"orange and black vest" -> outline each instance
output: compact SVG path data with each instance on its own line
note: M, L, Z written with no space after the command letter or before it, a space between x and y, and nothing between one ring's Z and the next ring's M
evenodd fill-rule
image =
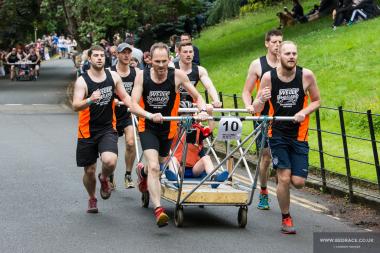
M266 56L263 56L259 58L261 67L261 75L259 79L257 79L255 83L257 92L259 91L261 80L263 76L265 73L274 69L276 68L271 67L268 63ZM269 111L269 102L266 102L262 111L261 112L256 114L257 116L262 115L268 115Z
M126 91L129 95L131 95L133 87L134 87L134 83L136 75L136 71L135 68L131 67L130 68L130 72L128 76L124 77L122 77L120 76L124 87ZM128 108L126 106L122 105L120 106L116 106L116 112L115 110L117 121L119 121L124 118L129 118L131 114L128 112ZM117 72L116 65L110 67L111 70ZM116 94L115 96L119 101L120 99Z
M106 75L106 79L101 82L94 82L89 76L87 71L82 76L87 86L88 94L86 98L89 98L93 92L99 89L101 93L101 99L98 101L92 104L87 108L79 112L79 117L78 138L88 138L93 137L99 134L116 129L116 119L114 111L114 96L115 86L114 81L111 74L109 70L105 70Z
M194 64L192 64L192 71L188 74L187 75L191 83L196 87L196 86L200 79L198 65ZM181 95L180 100L183 101L188 101L193 102L193 99L188 93L181 85L180 87L180 93ZM174 63L176 69L180 69L179 61Z
M271 77L272 88L271 92L270 107L269 116L293 116L308 105L308 95L304 92L302 79L303 75L302 67L297 66L295 77L291 82L284 82L279 79L277 73L276 69L270 71ZM309 116L307 115L305 119L302 123L296 123L289 121L274 121L269 131L269 137L275 137L282 136L287 137L301 141L307 141L308 139Z
M159 84L155 83L151 78L150 73L151 69L144 69L143 76L143 90L142 97L140 101L140 106L145 110L151 113L160 113L164 116L178 116L178 112L180 99L180 96L178 92L176 92L175 85L175 69L169 67L168 70L167 77L165 81ZM150 120L146 120L142 116L139 119L139 132L143 132L147 130L153 131L161 135L166 136L170 139L172 139L176 133L177 129L177 122L173 121L168 121L161 123L155 123Z

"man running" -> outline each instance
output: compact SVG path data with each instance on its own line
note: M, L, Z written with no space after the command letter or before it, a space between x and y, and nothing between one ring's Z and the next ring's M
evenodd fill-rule
M109 183L108 178L113 172L116 166L118 149L117 142L116 123L114 109L114 94L116 93L126 106L130 106L130 97L126 92L119 75L115 72L104 69L105 59L105 54L104 49L100 46L93 46L88 52L89 60L91 64L90 69L77 79L74 89L73 104L73 109L79 112L79 119L78 138L76 158L78 167L84 167L83 183L89 195L88 208L87 213L98 213L96 194L95 196L96 184L96 162L99 154L100 154L102 165L102 172L97 175L101 184L100 194L103 199L108 199L111 195L111 189Z
M181 84L197 102L197 106L200 111L199 117L203 120L207 118L206 105L201 96L190 82L184 71L168 68L169 60L169 49L167 45L162 43L155 43L151 48L152 68L147 68L142 72L138 73L135 82L134 88L132 92L132 101L131 112L139 116L139 133L141 144L146 162L147 168L139 166L137 168L139 191L144 192L149 191L150 197L153 203L156 222L159 227L167 225L169 219L165 211L160 202L161 189L160 180L160 166L165 160L169 153L172 141L177 131L177 122L173 121L169 122L163 122L163 116L176 116L178 111L180 101L179 90Z
M30 76L33 77L35 78L33 79L37 79L38 74L39 70L39 64L41 60L41 56L40 55L35 49L36 48L31 47L29 50L29 54L27 55L26 60L28 60L32 63L29 65L31 71L30 72Z
M124 180L125 182L125 188L134 188L134 184L131 175L132 168L135 160L136 151L135 149L134 132L131 114L126 106L122 105L116 107L116 116L117 122L116 127L119 137L124 135L126 144L125 157L126 171ZM140 70L129 66L132 55L133 47L126 43L120 43L117 48L117 55L118 61L116 65L111 67L110 69L118 73L122 80L124 88L129 95L131 95L136 75ZM115 185L113 174L112 174L110 178L111 185L114 189Z
M212 103L213 107L220 108L222 105L219 99L218 94L211 80L208 75L207 71L204 67L196 65L192 62L194 55L193 46L191 42L184 42L179 45L179 52L180 58L179 62L175 62L174 65L176 69L179 69L185 72L193 86L196 87L197 83L201 81L204 87L210 95L213 102ZM194 102L191 96L180 86L181 101L187 101Z
M21 60L18 55L17 52L16 48L12 48L12 51L6 55L5 59L8 64L11 64L10 69L10 77L11 81L13 81L15 77L15 71L16 68L14 64L19 61Z
M200 65L200 60L199 49L195 46L193 44L193 50L194 54L192 62L198 65ZM190 34L186 33L185 33L180 36L180 42L183 43L192 42L192 38Z
M267 49L267 53L266 55L254 60L250 65L247 78L243 89L242 96L246 108L250 113L254 114L252 103L252 93L254 89L258 90L260 86L260 81L264 73L273 69L278 65L277 55L279 46L283 38L282 32L278 30L270 30L265 37L265 45ZM267 141L264 145L262 159L260 163L260 170L259 175L261 188L259 198L258 209L265 210L270 210L267 185L271 156ZM269 109L269 103L266 103L263 110L261 112L262 115L268 115ZM258 138L257 145L261 148L261 138Z
M266 101L269 101L270 107L269 116L294 116L294 122L288 122L274 121L268 133L269 137L269 145L272 153L273 161L273 167L277 172L278 183L277 188L277 196L282 215L282 232L288 234L295 234L296 232L292 219L289 212L290 200L290 193L289 189L291 184L298 189L303 187L308 174L308 151L309 153L308 138L309 114L319 108L320 104L320 95L315 76L311 70L297 66L297 47L294 42L286 41L281 43L278 56L280 63L277 68L265 73L261 80L260 89L253 104L254 110L258 112L263 111Z

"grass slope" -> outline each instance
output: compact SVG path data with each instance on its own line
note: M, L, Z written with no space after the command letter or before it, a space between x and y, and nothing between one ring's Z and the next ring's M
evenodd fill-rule
M344 106L342 108L364 112L369 109L376 113L380 113L380 41L378 37L380 33L380 18L359 23L349 27L343 26L334 31L331 27L331 18L325 18L316 21L291 27L284 30L284 40L294 40L298 45L299 55L299 65L311 69L315 74L320 88L323 105L331 107ZM248 68L251 61L266 53L264 45L264 33L279 25L275 13L283 7L276 6L263 9L253 14L219 24L204 31L201 37L194 42L200 49L202 65L206 67L218 91L228 94L236 94L240 95L246 78ZM366 115L361 115L345 113L345 119L347 134L369 138L369 133ZM373 163L373 156L370 142L348 139L350 157L368 162ZM376 172L374 166L351 162L352 176L375 182L377 181ZM322 129L340 133L339 117L336 111L321 109ZM341 137L323 133L324 151L336 155L343 156L342 141ZM325 156L326 169L345 174L345 163L343 159L337 159ZM310 148L318 149L315 131L310 131ZM319 166L319 157L317 152L310 152L310 164ZM374 117L377 134L377 140L380 140L380 116ZM224 101L227 107L233 106L232 98ZM312 2L304 3L305 10L310 9ZM315 121L311 120L310 128L315 128ZM244 132L249 132L251 127L245 127ZM239 100L239 107L243 107L243 103Z

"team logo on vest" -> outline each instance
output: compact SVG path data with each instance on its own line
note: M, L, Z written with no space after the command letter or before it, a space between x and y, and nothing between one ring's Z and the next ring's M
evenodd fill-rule
M123 82L123 84L127 93L130 95L132 91L133 86L133 82Z
M106 105L110 102L113 95L112 88L112 86L108 86L100 89L99 90L101 94L101 99L95 103L98 105L101 106Z
M299 97L299 88L290 88L286 89L281 89L280 88L279 93L277 96L277 103L280 104L281 107L287 108L295 106Z
M149 105L150 106L156 108L161 108L166 107L169 101L170 91L150 91L148 96L147 97L147 101Z

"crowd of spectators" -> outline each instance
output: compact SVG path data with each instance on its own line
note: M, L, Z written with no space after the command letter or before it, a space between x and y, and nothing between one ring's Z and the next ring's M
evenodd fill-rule
M138 45L142 45L145 47L139 48L135 46L136 39L133 33L125 33L125 39L122 39L119 33L116 33L113 37L113 41L111 42L105 39L101 39L99 45L105 49L106 55L105 68L108 68L117 64L117 47L119 44L124 42L132 46L132 58L130 63L133 67L137 67L141 69L150 68L151 62L150 48L156 41L149 36L139 39L144 39L144 43ZM179 60L179 55L178 47L181 42L190 42L192 39L191 34L184 33L180 35L171 35L168 45L170 49L170 58L173 63ZM78 68L78 75L82 74L90 68L90 65L88 61L88 56L87 54L88 50L84 50L80 57L76 60ZM193 62L198 65L200 65L199 49L195 46L193 46L194 50L194 57ZM145 29L149 29L149 27L145 26Z
M293 0L293 7L291 11L284 7L284 11L276 13L280 21L279 29L299 23L304 23L312 21L324 16L331 15L333 20L333 29L335 30L337 26L345 25L349 26L361 21L376 17L376 16L380 15L380 8L376 0L321 0L319 4L315 4L311 10L306 15L299 0Z
M56 55L60 58L71 58L76 54L77 43L75 39L71 36L66 36L62 35L58 36L56 32L51 34L43 35L42 37L33 42L33 41L28 44L21 44L13 45L9 48L5 49L0 49L0 78L4 78L13 71L12 63L28 61L34 63L29 65L34 68L38 65L37 70L42 60L50 60L50 58ZM13 79L13 75L10 75L10 78ZM33 56L29 57L32 53ZM34 59L37 62L33 62Z

